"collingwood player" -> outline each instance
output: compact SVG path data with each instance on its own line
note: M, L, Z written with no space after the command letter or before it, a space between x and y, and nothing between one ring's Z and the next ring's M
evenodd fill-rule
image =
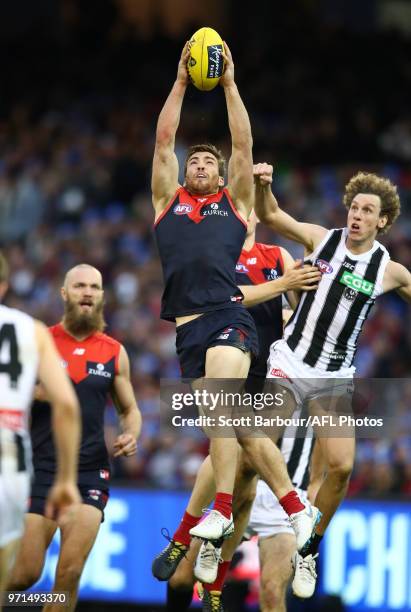
M10 565L18 549L24 526L24 515L29 495L31 468L30 442L28 432L28 415L37 376L47 391L52 405L52 426L57 452L57 466L45 504L45 515L62 524L68 517L67 507L80 502L80 496L75 484L77 459L80 433L78 403L71 385L60 364L60 360L51 338L44 325L20 311L0 305L0 389L1 393L0 414L0 610L3 590L7 582ZM7 290L8 268L5 259L0 252L0 302Z
M286 612L286 594L289 581L293 578L292 586L294 594L301 598L308 598L313 595L316 584L316 558L318 554L302 557L297 551L295 536L288 519L276 497L263 480L259 479L247 531L249 535L258 534L260 569L260 607L262 612ZM283 435L277 443L285 460L290 478L302 499L309 498L313 504L323 478L323 461L318 441L314 442L313 429L302 424L297 427L291 426L286 428ZM306 407L299 407L292 416L296 419L304 419L307 415Z
M280 208L271 190L273 167L267 164L257 164L254 169L258 182L256 193L256 211L261 221L277 232L302 244L305 249L306 259L319 267L322 277L317 290L313 292L302 292L298 306L285 329L284 338L272 345L268 365L267 378L275 378L288 388L292 386L297 403L306 401L310 410L317 414L326 414L332 402L338 407L346 402L352 388L351 380L355 370L353 362L361 329L377 296L395 289L406 301L411 302L411 274L404 266L391 260L386 248L376 240L377 236L387 232L400 214L400 202L396 187L387 179L368 173L359 173L346 184L343 202L348 212L346 228L328 230L321 226L298 222ZM308 545L303 550L302 555L315 555L324 532L345 494L354 462L355 440L353 435L347 437L319 437L319 443L328 471L316 498L316 503L322 512L322 517Z

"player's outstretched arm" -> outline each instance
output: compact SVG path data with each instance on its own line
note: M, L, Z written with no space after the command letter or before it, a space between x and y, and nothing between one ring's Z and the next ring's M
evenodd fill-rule
M229 47L224 42L224 49L225 71L219 82L224 87L232 146L232 150L228 166L228 187L236 207L244 217L248 218L253 206L254 189L253 185L252 136L250 120L234 79L234 65Z
M383 292L385 293L392 290L396 290L399 295L407 302L411 303L411 272L404 266L397 262L389 261L384 274L383 285Z
M318 268L310 265L303 266L302 260L295 260L286 249L280 247L283 260L284 268L283 274L280 278L257 285L239 286L244 296L244 305L248 308L279 296L285 294L292 310L294 310L298 304L300 291L309 291L317 289L321 276Z
M189 80L186 66L189 56L188 42L182 52L178 66L177 77L159 116L157 124L154 156L153 161L151 186L153 197L153 204L157 217L167 205L178 186L178 162L174 151L176 134L179 124L182 105L185 93Z
M321 241L327 232L325 228L317 225L299 222L280 208L277 201L272 192L271 186L273 174L273 166L266 163L254 164L255 192L255 211L260 221L285 237L296 241L304 245L307 253L311 253Z
M46 327L37 320L35 324L37 342L39 353L39 361L38 376L41 384L44 388L46 396L52 407L52 425L57 454L57 471L55 482L48 498L46 513L49 518L59 518L66 508L74 503L80 503L80 497L76 486L77 476L77 468L80 438L80 421L78 401L71 383L61 365L59 356L52 339Z
M137 440L140 434L142 422L141 414L136 401L130 379L130 366L128 356L123 346L120 348L119 363L119 370L114 380L112 395L119 416L121 429L122 433L118 436L114 444L114 457L123 456L130 456L136 453L137 447Z
M300 259L294 265L286 270L283 276L277 279L256 285L239 287L244 296L244 305L248 308L279 296L285 293L291 292L292 300L291 307L295 308L297 301L293 294L294 291L308 291L315 290L318 286L321 275L317 267L309 266L303 266Z

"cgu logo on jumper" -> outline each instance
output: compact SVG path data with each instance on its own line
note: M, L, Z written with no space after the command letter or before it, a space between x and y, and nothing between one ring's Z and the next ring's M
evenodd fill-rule
M180 215L189 214L193 209L192 205L190 204L180 203L175 206L173 210L174 214Z
M361 278L361 277L348 271L344 271L339 283L341 283L352 289L362 293L368 296L372 295L374 287L374 283Z

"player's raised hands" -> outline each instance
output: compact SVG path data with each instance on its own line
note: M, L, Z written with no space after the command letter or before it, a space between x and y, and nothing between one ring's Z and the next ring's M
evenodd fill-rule
M223 42L223 48L222 57L223 55L225 65L223 74L220 79L220 83L224 88L234 83L234 65L232 57L231 52L226 42Z
M119 435L114 443L114 457L125 456L130 456L135 454L137 450L137 445L135 437L131 434L127 433L122 433L124 434Z
M189 59L190 55L190 44L191 43L187 42L184 47L182 51L178 66L177 75L177 81L178 81L188 86L189 81L189 77L187 69L187 63Z
M271 184L273 179L273 166L270 164L264 162L264 163L253 164L253 173L256 184L263 186Z

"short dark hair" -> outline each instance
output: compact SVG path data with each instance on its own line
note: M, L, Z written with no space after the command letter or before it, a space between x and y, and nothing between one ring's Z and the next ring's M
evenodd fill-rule
M349 210L353 200L359 193L377 195L380 199L381 207L380 216L387 216L387 223L384 228L379 228L378 233L383 234L387 232L400 214L400 199L397 191L397 187L388 179L384 178L372 173L360 172L352 177L345 187L345 194L343 200L345 207Z
M191 146L188 150L185 161L184 166L184 177L187 172L187 167L188 161L195 153L202 152L207 152L213 155L217 160L218 164L219 176L225 177L226 167L226 160L224 156L221 151L211 144L199 144Z
M8 281L9 273L9 267L7 262L0 250L0 283L6 282Z

